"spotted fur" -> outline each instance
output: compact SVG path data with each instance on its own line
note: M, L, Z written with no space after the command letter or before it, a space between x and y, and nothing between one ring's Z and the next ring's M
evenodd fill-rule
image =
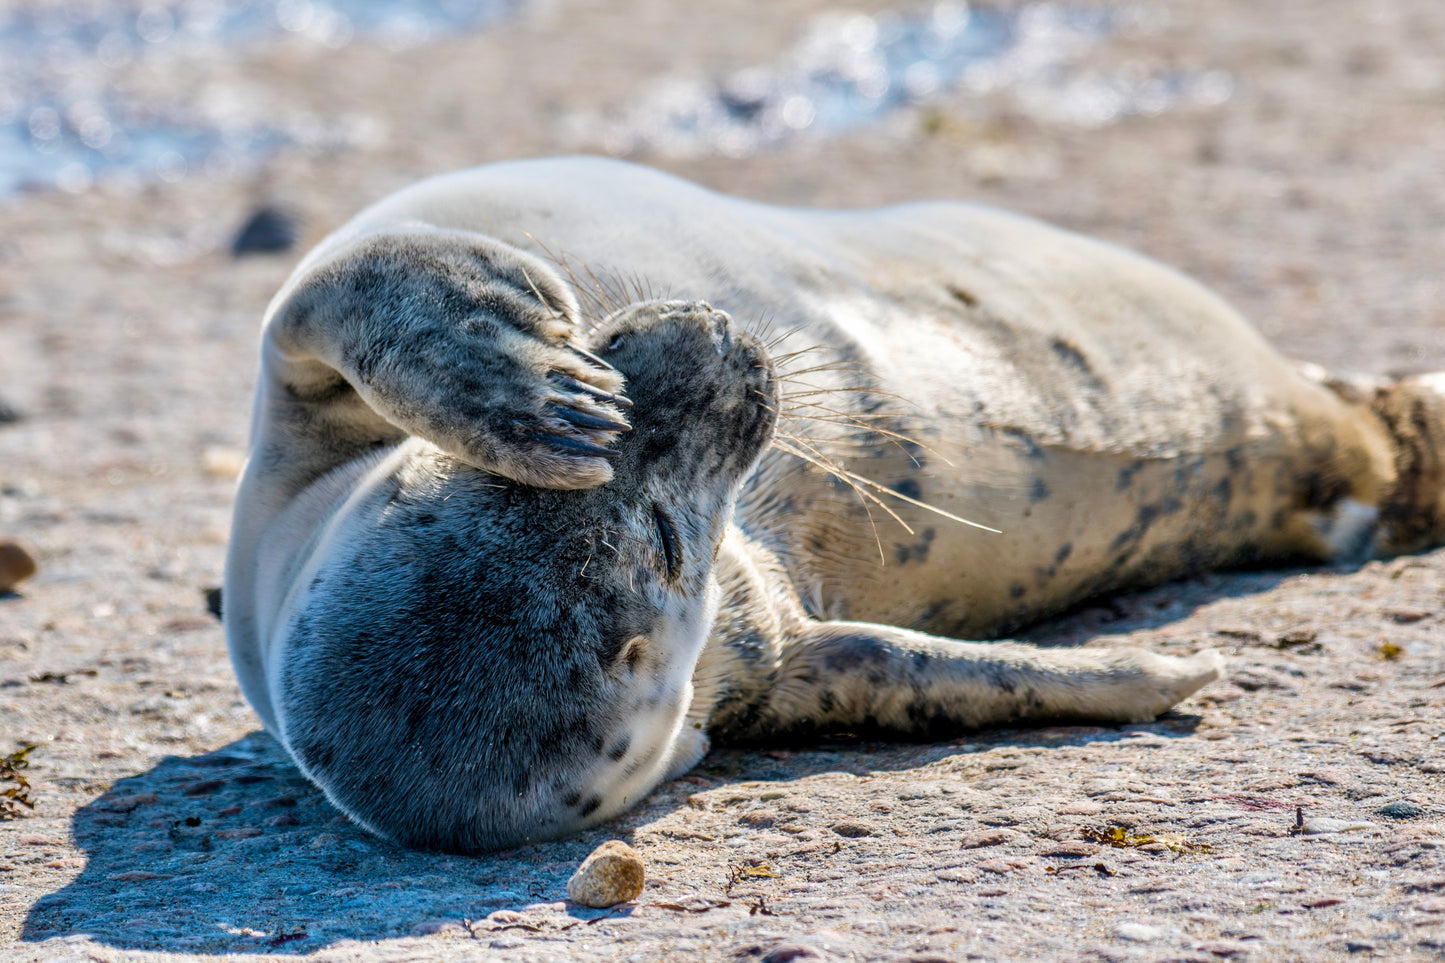
M1235 313L1190 281L1139 257L1022 218L960 204L926 204L852 213L792 211L724 198L654 172L606 160L569 159L497 165L426 182L372 207L308 255L267 314L250 458L240 487L227 572L225 615L233 661L248 699L304 772L361 825L409 845L470 853L565 834L627 809L660 780L691 767L713 740L752 744L844 732L931 739L978 727L1058 718L1129 722L1152 718L1221 674L1216 652L1175 659L1134 649L1053 650L1011 643L975 643L1099 593L1241 562L1354 555L1438 543L1441 531L1441 381L1340 382L1286 365ZM995 526L994 536L928 512L927 505ZM636 280L676 300L618 295Z

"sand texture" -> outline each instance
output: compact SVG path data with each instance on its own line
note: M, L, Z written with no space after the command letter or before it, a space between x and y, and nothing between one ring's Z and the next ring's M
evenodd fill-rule
M1167 653L1224 647L1229 676L1153 724L1121 728L1064 727L984 733L939 745L832 744L795 751L718 751L625 816L577 838L474 859L407 852L366 836L308 786L242 701L203 591L220 583L234 474L245 446L260 313L303 249L366 203L427 174L495 159L589 149L586 118L617 118L665 76L713 77L787 56L823 7L816 1L558 0L491 30L397 51L358 41L334 52L276 42L146 67L133 82L210 97L236 90L277 115L356 119L365 135L343 145L300 147L238 172L0 199L0 404L18 417L0 421L0 536L26 545L40 571L0 601L0 757L28 744L30 809L0 824L0 959L194 961L254 953L332 961L496 961L1439 960L1445 949L1445 551L1336 570L1217 574L1098 604L1028 633L1036 641L1123 640ZM739 159L643 146L630 155L728 192L789 204L864 205L922 197L966 197L1021 210L1135 248L1190 272L1231 300L1289 355L1337 369L1378 372L1445 370L1445 5L1436 0L1140 0L1122 27L1066 67L1079 77L1173 71L1229 77L1228 96L1091 125L1060 118L1008 89L945 96L834 137L795 137ZM566 901L566 882L589 851L617 837L646 861L646 886L637 901L598 911ZM282 204L300 216L303 239L289 254L231 257L234 232L260 203Z

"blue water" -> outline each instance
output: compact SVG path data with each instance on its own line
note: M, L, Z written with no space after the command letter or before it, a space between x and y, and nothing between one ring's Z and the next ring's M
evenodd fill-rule
M618 114L571 118L573 140L622 154L648 148L679 156L715 153L741 157L806 136L834 135L878 122L905 107L926 103L960 90L980 95L1004 91L1019 109L1047 121L1097 127L1127 116L1154 114L1181 104L1214 104L1230 95L1229 77L1214 73L1188 74L1128 65L1108 73L1088 72L1077 66L1100 41L1123 27L1112 12L1038 2L1001 9L944 1L903 13L831 14L819 18L799 44L774 63L743 69L721 80L681 77L661 81Z
M0 13L0 198L25 190L82 191L100 180L174 181L192 174L239 171L282 148L331 149L363 146L375 138L374 124L363 117L316 117L265 101L263 93L220 82L201 91L173 90L165 75L197 76L206 64L223 62L236 49L286 41L311 46L317 56L356 41L397 49L489 26L521 10L529 0L71 0ZM1130 28L1113 13L1038 0L1001 10L946 0L879 14L833 13L817 18L795 47L775 62L739 70L723 78L669 77L652 82L632 103L613 113L568 117L559 134L571 147L625 153L651 149L674 155L748 155L804 137L829 136L879 122L903 109L958 92L1006 95L1016 109L1046 122L1096 126L1189 104L1215 104L1230 96L1231 79L1219 73L1185 73L1125 64L1106 71L1083 69L1084 57L1110 34Z
M163 68L176 59L197 61L224 55L228 48L273 42L285 36L326 51L359 40L399 48L490 25L516 11L526 0L179 0L138 3L74 0L68 3L0 12L0 197L29 189L83 190L99 179L176 180L195 170L231 169L286 146L344 146L365 135L355 120L294 117L278 124L259 104L247 104L239 94L233 102L190 103L185 91L165 98L126 90L139 67Z

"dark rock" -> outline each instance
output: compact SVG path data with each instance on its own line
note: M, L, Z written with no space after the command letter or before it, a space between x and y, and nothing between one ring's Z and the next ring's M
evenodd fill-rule
M1418 818L1426 814L1426 809L1419 805L1405 801L1401 801L1388 804L1379 808L1376 813L1391 819L1405 820Z
M217 619L222 619L222 587L212 587L204 590L205 604L206 609Z
M37 564L31 555L17 543L7 540L0 542L0 594L11 591L18 583L34 575L37 570Z
M300 234L299 220L292 212L274 205L262 205L255 210L234 237L231 246L232 255L238 258L252 254L272 254L285 252L292 248Z

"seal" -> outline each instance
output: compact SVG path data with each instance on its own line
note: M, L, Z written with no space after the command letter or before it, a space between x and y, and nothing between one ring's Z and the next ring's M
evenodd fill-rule
M978 727L1058 718L1134 723L1152 718L1221 675L1216 651L1178 658L1127 648L1052 649L987 639L1096 595L1212 568L1268 561L1351 559L1415 549L1441 541L1445 377L1341 380L1282 360L1239 315L1191 280L1137 255L1003 211L942 201L849 212L784 209L718 195L655 171L610 160L571 158L498 164L425 181L369 208L307 255L267 310L249 458L239 488L224 589L229 648L245 695L303 772L358 824L409 846L473 853L566 834L621 812L718 743L767 743L844 733L927 740Z

